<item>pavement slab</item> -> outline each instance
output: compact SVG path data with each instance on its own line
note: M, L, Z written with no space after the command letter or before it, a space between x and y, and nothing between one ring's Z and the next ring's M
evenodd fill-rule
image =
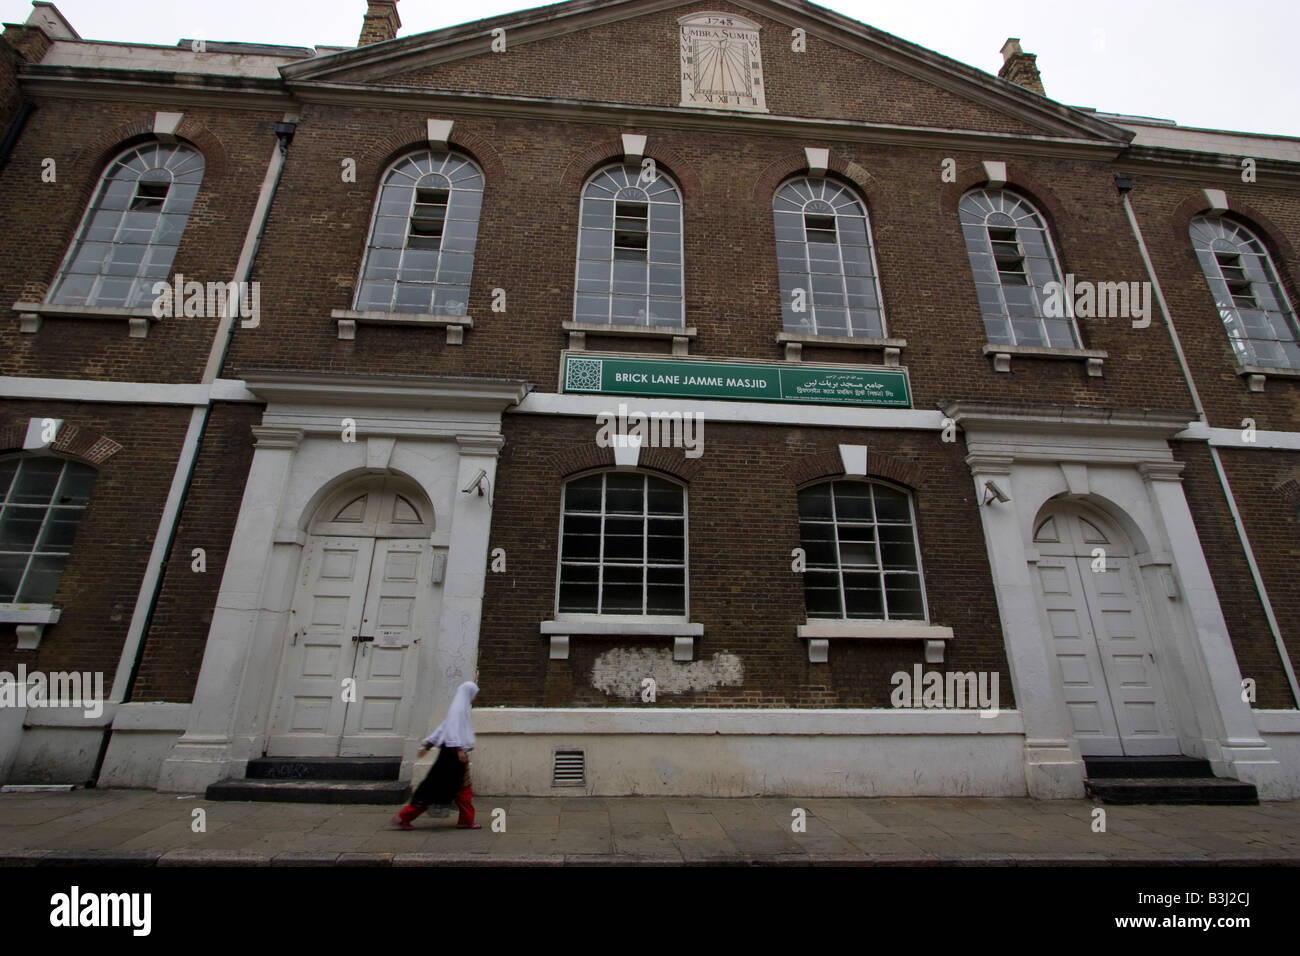
M125 790L0 794L0 866L104 865L162 866L679 865L1029 865L1069 864L1098 865L1116 861L1175 865L1247 863L1300 865L1300 801L1250 807L1180 806L1105 806L1107 831L1094 833L1092 800L1038 801L1025 798L879 798L775 797L721 798L476 796L480 831L458 830L452 817L420 817L413 832L390 827L394 807L251 803L178 799L172 794ZM493 832L493 809L505 810L506 833ZM192 830L194 809L206 812L206 831ZM802 832L795 832L796 808L804 811Z

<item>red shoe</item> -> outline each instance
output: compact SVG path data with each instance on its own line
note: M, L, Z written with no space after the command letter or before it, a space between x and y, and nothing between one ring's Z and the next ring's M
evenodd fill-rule
M476 823L471 825L462 825L458 824L456 828L462 829L466 829L477 830L482 828L481 824Z
M399 816L394 816L390 822L391 826L397 829L409 831L415 829L410 823L405 821Z

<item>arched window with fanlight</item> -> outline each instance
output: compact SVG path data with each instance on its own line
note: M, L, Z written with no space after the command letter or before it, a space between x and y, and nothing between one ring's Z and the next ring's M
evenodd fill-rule
M906 490L878 481L836 480L804 488L798 495L801 546L807 559L804 580L807 618L812 619L851 619L885 621L927 621L928 613L912 497Z
M1300 370L1300 335L1296 315L1267 250L1257 236L1243 224L1230 219L1200 216L1190 223L1191 241L1240 365Z
M17 603L49 604L57 592L61 575L68 560L78 527L87 506L96 476L95 469L78 462L52 456L25 454L0 458L0 604Z
M847 186L827 179L804 177L786 182L774 196L775 233L785 332L815 335L883 338L886 330L868 217L862 200Z
M959 203L960 220L989 344L1074 349L1081 345L1070 305L1059 291L1054 300L1061 303L1061 309L1045 306L1049 283L1061 283L1061 271L1050 234L1042 216L1027 199L1005 189L981 189L966 194Z
M675 327L684 325L682 229L682 201L676 185L662 171L631 164L610 166L596 173L585 185L581 201L574 316L577 323Z
M467 315L469 293L484 186L484 175L472 161L455 153L422 150L403 157L387 169L380 188L356 298L356 309L366 311L461 316Z
M202 154L187 145L150 142L127 149L107 165L84 217L77 235L62 264L50 297L51 304L99 307L142 308L152 304L154 283L168 280L172 264L203 178L205 166Z
M687 612L686 542L687 537L685 488L658 476L628 472L604 472L573 479L564 485L557 604L558 614L642 615L684 617Z

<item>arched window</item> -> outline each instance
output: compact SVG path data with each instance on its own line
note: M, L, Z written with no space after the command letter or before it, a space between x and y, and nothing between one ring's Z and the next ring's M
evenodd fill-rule
M605 472L571 480L564 486L557 612L566 613L686 616L687 609L685 488L670 481L639 473Z
M57 591L60 577L68 558L78 525L88 503L96 472L88 466L60 458L35 455L21 455L0 459L0 583L0 603L49 603Z
M836 336L885 337L885 328L868 218L862 201L848 188L831 180L802 178L785 183L774 196L775 233L782 300L784 330L788 332Z
M1243 225L1228 219L1203 217L1192 220L1190 227L1191 240L1235 352L1242 366L1300 369L1300 348L1296 317L1268 253L1258 237Z
M1080 348L1080 342L1072 313L1072 303L1065 303L1063 291L1053 298L1062 308L1044 308L1047 284L1061 282L1061 272L1048 230L1038 211L1025 199L1007 190L979 190L967 194L960 202L960 218L989 344L1063 348ZM1060 315L1048 315L1049 311L1064 312Z
M800 539L807 560L804 578L807 618L927 621L927 608L911 497L906 491L878 482L838 480L809 487L799 492Z
M405 156L388 170L381 186L356 299L357 310L463 316L467 314L469 291L485 178L475 164L458 154L425 150Z
M167 280L206 168L201 154L187 145L150 142L127 150L107 166L74 241L61 267L50 300L52 304L136 308L147 307L152 303L154 283Z
M680 195L675 185L661 171L647 177L640 165L617 165L601 170L585 185L581 203L574 316L576 322L648 326L680 326L684 325L682 265L682 212Z

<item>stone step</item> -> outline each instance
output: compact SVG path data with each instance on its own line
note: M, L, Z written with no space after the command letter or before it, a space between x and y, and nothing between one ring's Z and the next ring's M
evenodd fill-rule
M1259 803L1257 791L1254 785L1232 779L1209 777L1198 778L1137 777L1133 778L1111 778L1085 781L1085 788L1088 794L1108 804L1188 804L1255 805Z
M274 780L313 780L396 781L399 776L401 763L400 758L386 757L323 757L305 758L263 757L248 761L245 776L249 779Z
M406 803L410 792L409 783L389 780L375 781L371 780L227 779L211 785L206 790L206 798L215 801L240 801L330 804L366 804L399 805Z
M1187 756L1174 755L1170 756L1088 756L1084 758L1088 779L1143 778L1214 778L1210 763L1206 760Z

